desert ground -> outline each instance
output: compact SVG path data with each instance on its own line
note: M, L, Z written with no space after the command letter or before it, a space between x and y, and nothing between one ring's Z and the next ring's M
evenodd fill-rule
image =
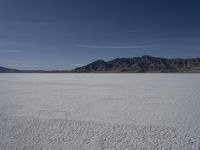
M200 150L200 74L27 74L22 74L0 74L0 150L100 150L191 150Z

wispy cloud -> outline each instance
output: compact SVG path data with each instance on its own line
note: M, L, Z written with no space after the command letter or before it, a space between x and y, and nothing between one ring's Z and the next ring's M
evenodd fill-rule
M81 67L79 66L84 66L86 64L70 64L70 66Z
M40 66L41 65L33 64L6 64L6 67L10 67L21 68L39 68Z
M21 50L0 50L0 53L21 53L23 51Z
M74 47L87 48L102 49L130 49L145 48L152 47L152 45L78 45Z

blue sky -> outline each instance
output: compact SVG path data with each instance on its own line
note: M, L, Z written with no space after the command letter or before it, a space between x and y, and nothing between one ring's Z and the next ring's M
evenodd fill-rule
M0 0L0 66L23 69L69 69L92 62L97 59L102 59L109 60L118 57L131 57L145 55L149 55L165 57L181 57L185 58L192 57L200 57L200 0L108 0Z

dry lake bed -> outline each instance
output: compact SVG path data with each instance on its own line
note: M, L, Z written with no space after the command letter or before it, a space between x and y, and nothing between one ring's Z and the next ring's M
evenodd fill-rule
M200 150L200 74L0 74L0 150L80 150L149 150L159 150L163 149L168 150L188 150L192 149L196 150Z

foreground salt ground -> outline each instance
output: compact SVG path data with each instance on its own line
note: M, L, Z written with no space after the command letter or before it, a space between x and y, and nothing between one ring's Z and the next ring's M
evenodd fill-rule
M0 149L28 149L123 149L195 149L200 150L200 74L0 74Z
M42 119L29 119L21 118L13 119L15 118L9 119L2 115L0 122L0 148L3 150L11 150L17 149L21 150L28 149L39 150L43 149L76 150L114 150L135 150L141 149L145 150L148 149L152 150L163 149L169 150L167 149L190 150L190 149L199 150L200 148L200 130L196 130L196 132L188 133L183 130L168 127L152 126L136 126L128 124L120 124L96 123L92 121L80 121L74 120L56 119L50 120Z

